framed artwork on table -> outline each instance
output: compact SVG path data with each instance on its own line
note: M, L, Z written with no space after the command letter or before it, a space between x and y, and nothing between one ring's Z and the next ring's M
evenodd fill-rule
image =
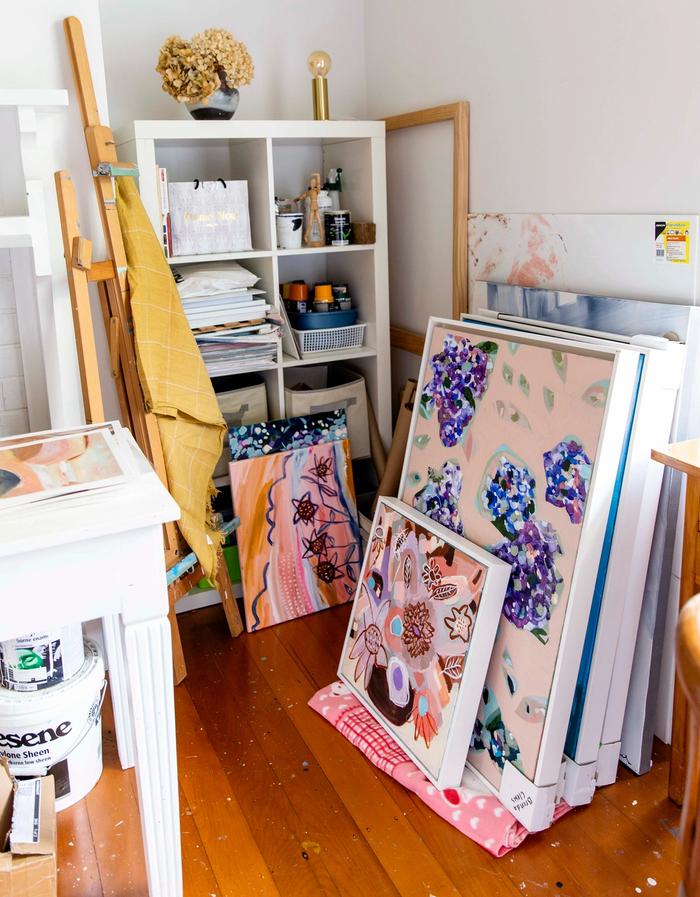
M239 550L247 630L253 631L349 601L353 597L361 563L361 547L348 441L342 440L232 462L229 468L233 506L241 521L236 533Z
M496 633L510 570L507 564L397 500L379 498L339 666L339 677L438 789L457 787L461 781L471 734Z
M511 576L468 755L468 763L526 827L534 831L550 825L559 790L562 755L592 601L632 405L640 377L639 350L617 350L522 332L495 323L430 319L399 497L411 506L511 564Z

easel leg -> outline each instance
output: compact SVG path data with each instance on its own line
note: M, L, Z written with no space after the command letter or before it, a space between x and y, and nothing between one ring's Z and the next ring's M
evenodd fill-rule
M171 643L170 628L166 616L152 620L125 625L124 636L134 723L136 750L136 771L144 847L150 897L183 897L180 831Z
M244 628L224 558L220 551L215 582L222 602L231 636L236 637L242 633Z
M173 658L173 674L175 686L179 685L186 677L187 673L186 664L176 615L174 602L169 591L170 606L168 617L170 628L172 654Z
M131 709L129 702L129 688L128 675L122 637L122 629L119 617L113 615L102 619L102 626L109 670L110 693L113 707L118 753L121 766L125 769L134 767L134 744Z

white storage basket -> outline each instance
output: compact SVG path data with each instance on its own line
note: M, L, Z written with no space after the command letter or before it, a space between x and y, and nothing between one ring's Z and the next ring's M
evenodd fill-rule
M323 352L362 347L363 343L366 324L361 322L350 326L322 329L300 330L292 329L302 356Z

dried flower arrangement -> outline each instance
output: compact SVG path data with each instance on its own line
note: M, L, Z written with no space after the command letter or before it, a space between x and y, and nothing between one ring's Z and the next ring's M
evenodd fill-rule
M168 37L161 48L156 70L162 77L162 88L179 102L188 103L207 103L212 94L219 89L233 89L250 83L254 75L254 66L246 45L236 40L231 33L223 29L212 28L197 34L189 42L174 34Z

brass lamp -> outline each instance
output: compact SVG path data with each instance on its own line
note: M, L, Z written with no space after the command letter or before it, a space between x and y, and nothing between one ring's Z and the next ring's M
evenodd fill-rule
M329 120L328 86L326 76L331 68L331 57L324 51L314 51L309 56L307 62L309 70L313 76L312 84L313 112L315 120Z

